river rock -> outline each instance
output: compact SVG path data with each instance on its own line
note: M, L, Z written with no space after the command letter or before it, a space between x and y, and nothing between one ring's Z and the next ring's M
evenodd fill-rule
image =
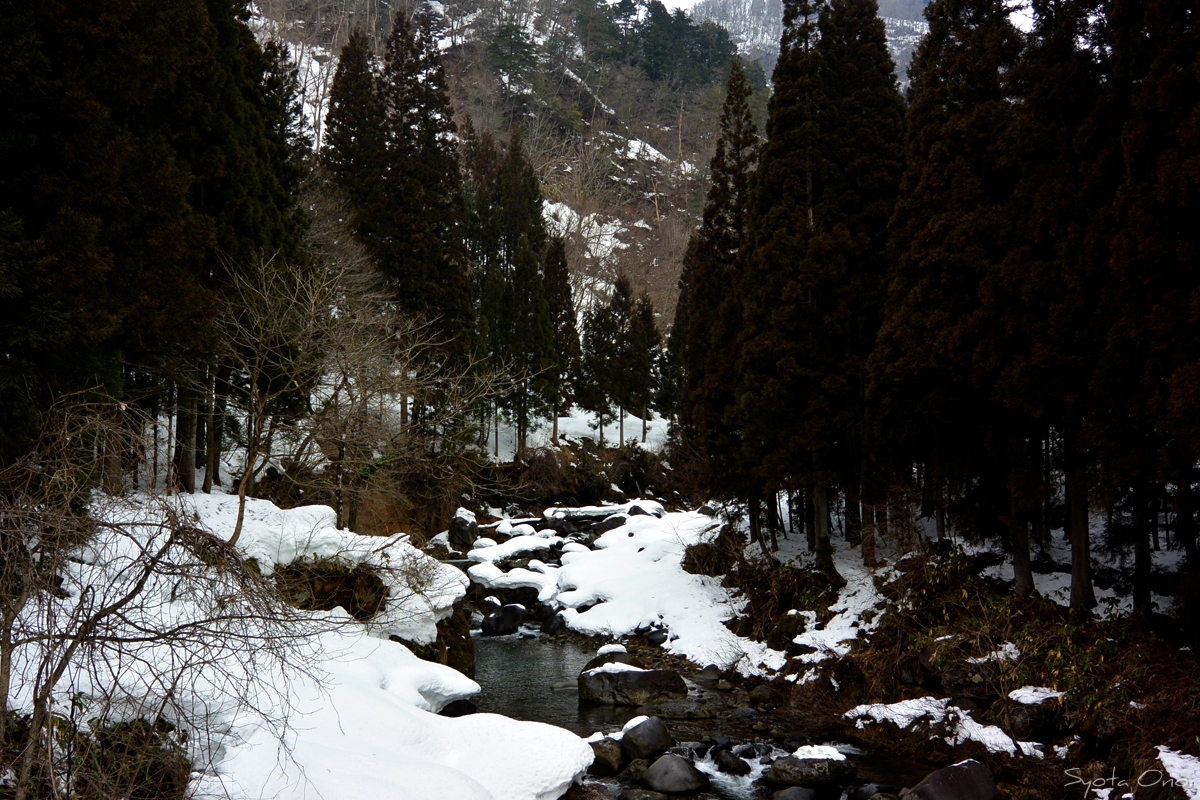
M714 719L717 715L717 709L712 705L689 698L681 700L669 700L653 703L639 708L639 714L650 716L657 716L668 719Z
M1046 741L1052 738L1062 714L1061 704L1055 699L1033 704L1021 703L1006 698L993 704L990 711L997 724L1016 741Z
M649 761L645 759L635 759L628 764L617 776L619 780L625 783L638 783L650 765Z
M624 526L628 521L628 517L624 514L614 514L593 526L593 534L597 536L609 531Z
M475 542L479 537L479 527L474 513L464 508L459 508L450 523L448 534L448 539L451 546L464 552L471 550Z
M621 740L621 746L625 753L632 759L644 758L651 759L663 753L673 745L673 739L667 727L659 717L651 717L625 731Z
M476 705L468 699L463 698L451 702L442 708L438 715L449 717L459 717L477 713L478 709Z
M799 758L795 756L788 756L775 761L767 772L764 779L770 785L784 787L820 788L843 784L853 779L857 771L855 765L847 759Z
M761 685L754 688L749 694L749 702L752 707L762 710L773 709L778 708L784 704L785 700L782 694L772 687L768 685Z
M727 749L719 749L714 753L713 758L714 764L720 772L736 775L745 775L750 773L752 768L748 762L741 758L735 755Z
M526 610L522 605L504 605L498 610L486 616L482 624L482 634L488 636L497 636L515 633L526 618Z
M594 657L586 663L581 672L586 672L610 663L623 663L641 668L643 666L642 662L627 652L618 652L614 651L601 654Z
M777 791L772 796L772 800L816 800L817 794L815 790L809 788L795 787L789 787L789 788Z
M666 670L650 670L632 669L628 671L608 671L603 667L581 673L578 679L580 700L600 704L640 706L667 699L682 699L687 697L687 686L677 672Z
M873 800L880 796L886 797L891 796L895 796L897 792L894 787L882 784L870 783L855 788L849 791L845 796L845 800Z
M663 629L654 629L644 634L643 638L646 643L652 646L660 646L669 640L669 633Z
M967 760L954 765L938 770L930 774L914 787L900 794L901 800L998 800L1000 795L997 789L991 772L986 766L975 760Z
M674 755L668 754L662 756L651 765L642 776L642 780L653 790L670 794L686 793L700 790L708 784L708 777L686 760Z
M627 761L621 743L610 737L606 737L589 743L593 750L595 758L592 764L588 769L589 774L599 777L608 777L618 774L624 767Z
M541 632L546 635L551 636L559 635L567 632L568 627L565 619L561 612L555 614L543 622L541 626Z
M720 669L714 664L710 664L693 674L693 681L700 682L714 683L720 679Z
M669 800L668 796L664 794L650 790L638 788L629 788L622 791L617 800Z

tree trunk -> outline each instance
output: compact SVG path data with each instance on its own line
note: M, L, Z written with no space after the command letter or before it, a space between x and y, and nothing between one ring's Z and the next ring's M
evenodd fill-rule
M848 463L843 469L841 479L844 502L845 532L846 541L852 545L860 545L862 538L862 513L860 505L861 493L859 475L852 463Z
M647 435L648 429L647 422L648 410L645 403L642 408L642 435L641 440L644 445L647 441Z
M1133 614L1138 615L1148 615L1151 611L1151 557L1148 520L1149 505L1147 496L1148 492L1144 483L1140 481L1134 487L1132 495L1132 528L1135 557L1133 591Z
M757 494L752 494L747 503L747 507L749 519L749 531L750 543L752 544L758 541L760 537L760 504Z
M1090 538L1085 464L1077 439L1078 423L1072 419L1066 430L1065 453L1066 458L1065 481L1066 526L1071 545L1072 569L1070 607L1075 610L1090 610L1097 605L1090 570Z
M1176 542L1184 548L1188 566L1193 567L1197 566L1195 559L1196 543L1196 528L1190 474L1185 476L1178 484L1175 500L1176 524Z
M830 527L829 491L828 481L823 477L817 477L814 482L813 495L815 526L815 551L817 567L835 590L844 587L847 582L837 571L833 562Z
M195 492L195 483L196 453L195 449L196 437L196 419L197 397L193 391L180 391L181 401L177 439L180 449L179 472L180 486L183 491L190 494Z
M875 500L875 487L874 474L868 462L864 462L861 472L862 499L861 552L864 566L869 569L875 569L878 565L876 544L877 540L877 508Z
M1025 507L1020 470L1014 466L1010 474L1010 513L1008 521L1013 552L1014 588L1017 597L1030 597L1034 590L1029 551L1029 522Z
M777 492L773 491L769 494L768 513L768 527L771 539L771 551L776 553L779 549L777 534L779 526L779 521L777 499Z
M625 443L624 434L624 424L625 412L623 406L619 406L619 438L618 447L623 447Z
M807 547L810 552L814 552L816 548L815 516L814 509L813 490L811 485L806 485L803 492L804 500L804 517L805 531Z
M220 451L220 435L217 429L218 420L216 386L217 378L215 365L209 367L209 377L207 389L206 412L206 420L205 473L202 490L206 494L211 493L213 484L220 485L219 475Z
M114 413L112 422L113 428L106 432L103 445L104 449L103 475L102 486L105 493L111 496L117 496L124 493L123 466L121 437L119 433L124 416L118 405Z
M559 417L560 405L557 397L552 412L552 444L554 447L558 447L559 424Z

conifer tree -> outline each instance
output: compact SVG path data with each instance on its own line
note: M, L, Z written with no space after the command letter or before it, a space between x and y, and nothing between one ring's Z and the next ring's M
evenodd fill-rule
M573 388L579 373L581 353L575 306L573 298L564 240L554 235L550 240L543 267L543 287L554 332L553 358L549 378L551 385L552 442L556 447L558 443L558 416L565 411L564 405L573 395Z
M398 12L387 41L378 91L383 102L387 157L385 180L384 250L379 265L392 282L398 300L405 311L427 315L451 348L462 351L472 327L466 252L463 240L464 208L455 138L456 130L438 46L438 31L434 12L424 4L410 16Z
M642 421L641 441L645 444L647 437L647 418L656 387L657 365L663 340L656 324L653 303L644 291L634 305L625 340L618 348L623 357L623 379L621 385L624 406L638 411Z
M331 87L329 107L325 120L322 160L335 186L350 203L354 213L354 233L376 260L382 255L384 245L382 226L387 203L384 180L388 167L387 143L384 126L385 114L369 39L361 30L356 29L343 47Z
M517 460L523 458L531 418L553 410L551 406L553 400L554 328L544 291L538 261L528 237L517 239L504 305L509 343L510 365L520 382L506 401L517 426Z
M703 454L702 488L709 493L718 491L729 471L723 461L734 448L723 419L725 410L732 403L733 339L740 324L740 309L733 289L737 283L735 267L745 236L752 178L759 146L758 133L748 104L752 93L740 59L735 59L731 68L714 156L710 163L710 187L701 225L689 242L679 283L680 296L669 342L672 380L676 385L676 437L687 450ZM719 324L721 308L724 303L732 304L725 324Z
M990 330L980 304L980 286L1007 256L1013 229L1012 193L1015 177L1009 160L1001 155L1012 125L1009 81L1022 50L1021 36L1009 21L1009 7L999 0L937 0L925 10L930 28L911 65L905 175L891 225L892 278L875 359L874 383L890 430L906 435L909 457L936 465L941 473L980 476L994 496L1006 487L1009 503L993 515L1007 520L1019 595L1033 591L1028 549L1029 469L1023 442L1035 433L997 405L988 388L994 381L994 359L980 358L976 345L989 340Z

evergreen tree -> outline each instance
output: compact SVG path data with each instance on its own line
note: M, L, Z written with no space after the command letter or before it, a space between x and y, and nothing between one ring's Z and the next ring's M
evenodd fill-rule
M564 242L561 237L553 236L550 240L543 268L543 287L554 332L553 356L549 378L551 385L552 442L556 447L558 443L558 418L573 395L573 388L579 373L581 353L576 313L572 292Z
M891 225L892 277L875 359L874 381L888 430L907 441L890 443L899 451L897 470L917 459L933 466L938 474L980 477L984 493L998 498L1007 489L1008 507L994 509L990 517L1007 519L1019 595L1033 591L1028 550L1028 463L1023 441L1035 434L997 405L988 389L995 380L993 360L979 358L978 343L995 340L980 303L980 286L1006 257L1012 240L1014 170L1002 151L1012 126L1009 79L1021 54L1021 36L1008 20L1008 5L998 0L937 0L925 10L930 28L911 65L905 175Z
M662 344L662 337L656 325L654 306L648 295L643 292L634 305L625 340L618 347L623 363L623 379L620 385L623 406L637 410L642 420L642 443L647 441L647 419L656 388L657 366Z
M745 237L752 178L760 142L749 104L752 91L739 58L731 68L715 153L710 165L711 183L701 225L689 243L680 279L680 296L669 342L672 380L675 384L677 415L675 436L687 452L703 454L700 489L710 494L727 489L726 478L730 473L728 457L736 448L724 419L725 409L733 403L734 339L740 326L741 309L734 288L738 282L735 266ZM722 305L728 305L722 322Z
M369 39L361 30L355 29L342 49L330 91L329 109L326 115L322 159L335 187L348 199L354 212L354 233L376 260L382 255L384 242L383 223L387 201L384 178L388 168L388 153L384 124L385 114Z
M455 141L456 134L444 71L440 59L435 13L423 4L410 16L398 12L387 41L379 91L383 106L387 156L383 249L380 266L392 282L402 309L428 316L451 349L461 352L472 328L466 251L463 241L464 206Z
M517 426L517 460L523 458L531 418L553 411L553 377L555 332L537 261L528 238L518 240L513 257L512 270L504 305L508 326L510 365L520 382L506 401Z
M739 386L735 417L743 439L742 458L754 478L751 511L756 512L755 495L772 496L798 478L810 484L816 512L816 549L818 565L834 586L844 582L832 564L828 526L830 485L839 473L838 455L852 450L863 416L864 362L871 349L877 325L885 227L898 186L903 112L880 20L873 0L841 0L820 8L804 0L788 5L782 53L775 74L766 143L760 164L754 216L742 286L744 328L739 342Z

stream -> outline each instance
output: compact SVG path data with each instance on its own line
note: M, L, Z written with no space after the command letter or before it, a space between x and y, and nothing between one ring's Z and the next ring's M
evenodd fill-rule
M473 633L476 656L476 680L483 690L475 700L479 711L502 714L512 718L553 724L585 737L597 731L608 733L619 729L638 713L634 707L579 704L576 680L584 665L595 656L595 648L577 640L545 640L526 632L507 636L486 637ZM888 784L897 788L914 785L932 769L912 762L879 757L848 748L858 766L857 784L870 783ZM728 800L768 799L772 793L748 780L716 775L710 790L698 796ZM706 772L715 771L710 760L705 759L697 763ZM721 734L721 720L713 719L711 734ZM601 783L615 788L617 784L613 779L603 779ZM785 751L777 750L771 754L776 757L786 755Z

